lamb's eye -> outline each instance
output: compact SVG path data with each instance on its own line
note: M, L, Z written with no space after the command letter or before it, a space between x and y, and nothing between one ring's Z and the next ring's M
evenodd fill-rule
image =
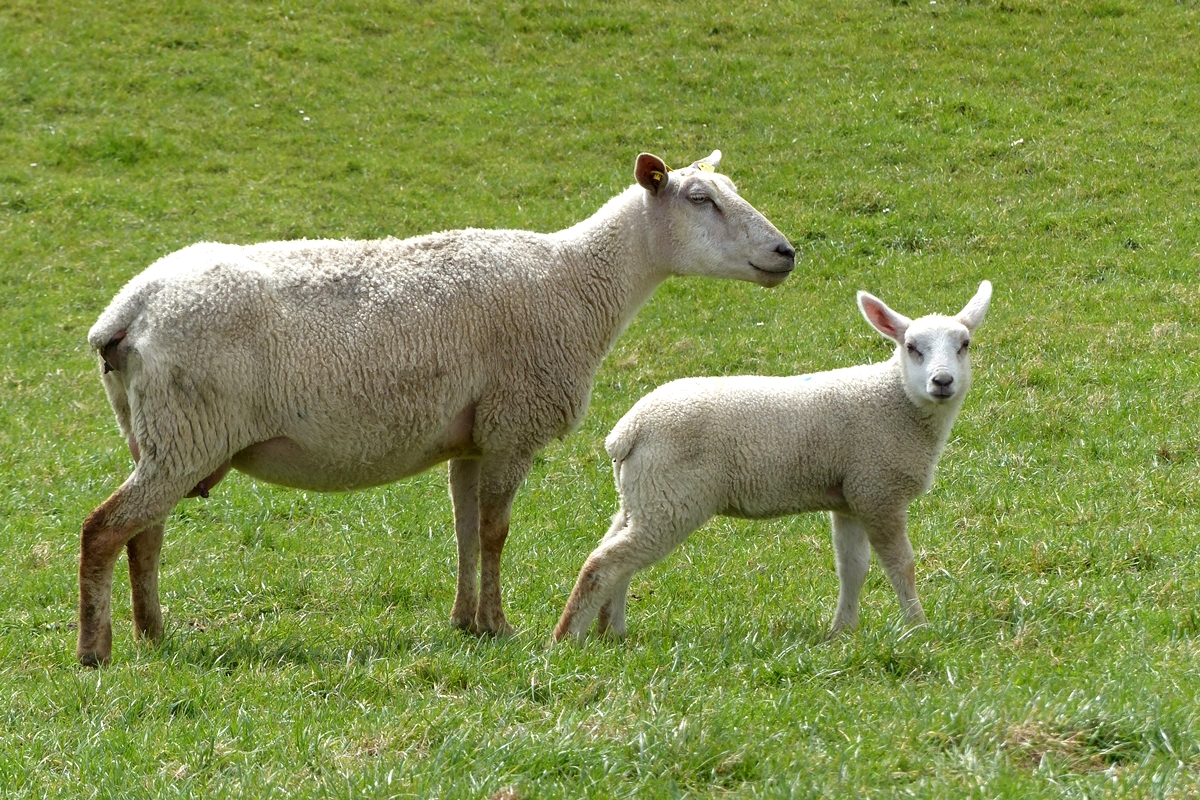
M910 356L919 361L922 359L923 355L916 346L911 343L906 343L906 349Z
M965 352L969 350L970 341L966 339L962 344L960 348L960 352Z
M689 195L689 201L696 205L712 204L714 200L706 194L698 193L696 194Z

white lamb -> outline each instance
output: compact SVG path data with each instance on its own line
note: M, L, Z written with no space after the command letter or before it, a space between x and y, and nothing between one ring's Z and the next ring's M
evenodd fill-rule
M104 386L137 464L132 474L84 523L81 540L78 659L87 666L108 662L111 654L111 591L113 567L123 545L128 549L136 637L159 639L163 630L157 583L164 520L181 498L209 492L231 466L265 481L311 490L338 491L387 484L448 459L459 563L452 624L481 633L508 633L500 592L500 560L513 498L537 450L576 427L585 413L595 372L611 346L658 284L671 275L704 275L776 286L793 270L795 252L784 236L738 194L729 179L715 172L720 151L673 172L656 155L640 154L635 165L636 184L613 199L588 220L554 234L468 229L401 240L279 242L245 246L200 243L167 256L127 283L89 333L89 342L101 357Z
M922 624L926 618L916 594L913 553L906 531L907 506L931 486L937 461L971 383L968 339L986 314L993 287L985 280L967 306L955 317L932 315L911 321L866 292L858 293L858 304L870 325L897 344L894 356L886 362L793 377L694 378L670 382L642 398L618 423L607 439L621 504L608 533L584 564L552 639L558 641L569 635L581 641L598 612L598 633L624 637L626 596L632 574L661 560L715 514L758 519L819 510L830 511L840 594L831 633L857 626L860 594L874 548L911 624Z

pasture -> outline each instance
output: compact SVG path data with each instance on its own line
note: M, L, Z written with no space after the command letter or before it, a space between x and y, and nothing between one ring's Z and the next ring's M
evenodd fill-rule
M10 0L0 10L0 790L6 796L470 797L1193 796L1200 794L1200 438L1196 271L1200 268L1200 13L1196 2L989 0L577 4L569 2L80 3ZM74 660L79 525L131 470L84 336L121 285L158 257L193 242L404 236L463 226L559 230L583 219L632 182L634 156L645 149L681 167L720 147L723 173L797 245L797 271L779 288L675 278L660 287L603 364L583 427L543 451L517 498L501 575L513 638L478 640L449 627L456 556L444 465L390 487L338 496L279 489L232 473L207 500L184 500L168 521L161 582L167 633L161 647L133 643L124 558L115 579L113 666L84 670ZM580 567L617 508L603 437L640 395L680 375L805 372L888 358L890 347L862 321L853 297L863 287L908 316L959 309L985 277L997 291L972 347L975 380L929 492L909 509L918 588L930 625L910 632L877 563L866 583L860 631L825 642L838 590L826 515L755 522L717 518L631 586L628 641L544 649Z

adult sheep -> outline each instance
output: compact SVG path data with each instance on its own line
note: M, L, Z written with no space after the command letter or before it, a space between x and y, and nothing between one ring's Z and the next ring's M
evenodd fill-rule
M387 484L448 460L458 553L458 582L451 623L480 634L511 632L501 606L500 564L513 498L539 448L577 427L586 410L594 376L609 348L659 284L670 275L704 275L776 286L793 270L795 251L778 229L739 196L731 180L715 172L721 152L672 172L659 157L643 153L635 160L636 183L585 221L552 235L510 230L457 230L402 240L277 242L243 246L200 243L164 257L127 283L87 335L99 356L104 386L137 465L127 480L87 518L82 527L77 658L86 666L107 663L111 656L112 571L123 545L128 552L135 636L157 641L163 633L157 575L165 519L182 497L207 494L231 467L268 482L314 491L341 491Z

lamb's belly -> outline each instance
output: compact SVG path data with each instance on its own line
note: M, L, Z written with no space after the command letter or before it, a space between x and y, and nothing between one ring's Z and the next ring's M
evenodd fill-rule
M800 492L792 495L782 494L775 497L755 497L745 498L740 501L737 508L725 511L726 515L752 519L765 519L802 513L828 511L847 512L848 508L841 484L832 484L816 490Z

